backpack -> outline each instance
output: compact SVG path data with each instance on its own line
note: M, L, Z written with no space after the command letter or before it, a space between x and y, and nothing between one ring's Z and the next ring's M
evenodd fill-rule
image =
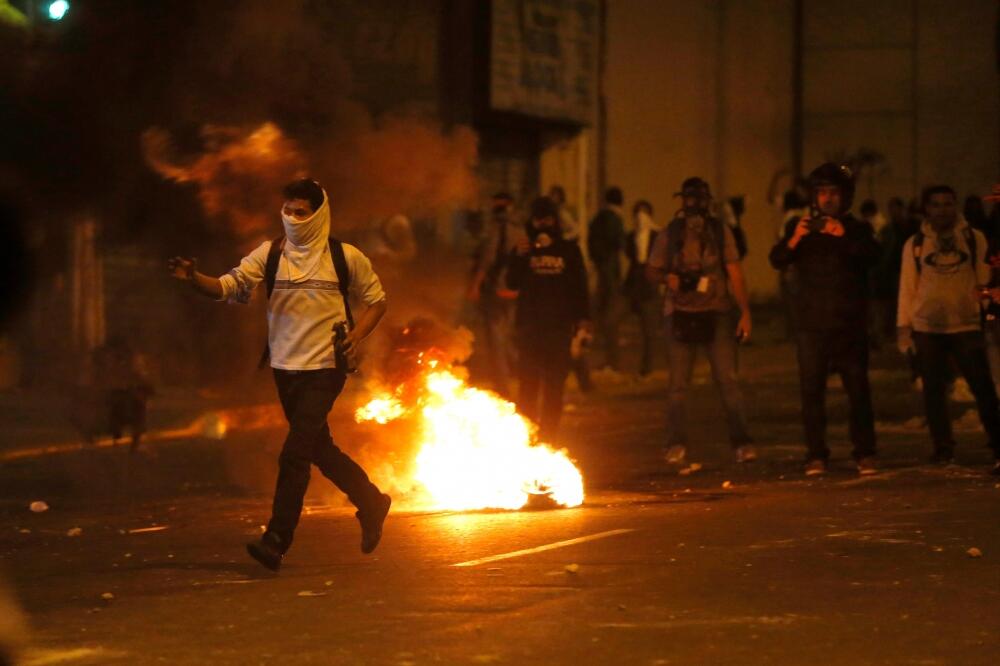
M353 328L354 322L349 302L348 291L350 284L351 277L346 260L342 242L331 236L328 240L334 267L338 280L338 286L344 301L345 312L349 327ZM265 265L264 278L267 298L270 299L276 282L276 275L285 240L284 234L271 242ZM264 368L270 357L269 343L266 342L257 368Z

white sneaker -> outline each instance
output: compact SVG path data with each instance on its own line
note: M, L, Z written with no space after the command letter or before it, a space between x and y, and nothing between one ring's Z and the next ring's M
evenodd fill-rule
M808 462L804 470L806 477L815 477L825 475L827 471L827 466L825 461L821 459L815 459Z
M742 445L735 450L736 459L737 463L748 463L757 460L758 455L755 449L752 445Z
M686 448L681 445L675 445L668 448L665 454L665 459L668 464L683 464L686 457Z

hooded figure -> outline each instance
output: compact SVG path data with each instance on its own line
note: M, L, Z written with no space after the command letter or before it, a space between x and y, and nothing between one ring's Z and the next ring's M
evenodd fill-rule
M270 258L275 281L267 303L268 336L271 368L289 429L279 459L279 470L271 518L262 537L246 546L250 555L267 568L277 571L294 538L313 464L344 493L357 508L362 530L361 550L368 554L378 545L391 500L369 480L364 470L332 442L327 417L346 382L348 371L343 362L375 328L386 311L385 292L367 257L354 246L330 240L330 211L327 193L313 180L304 179L286 185L281 215L285 238L262 243L226 274L217 279L197 272L193 260L176 257L169 262L174 277L190 283L197 291L224 301L247 303L254 288L264 280ZM333 330L349 320L347 295L364 306L335 351ZM338 270L331 253L331 245L343 249L343 263ZM281 242L280 252L271 253L273 243ZM341 279L350 286L341 291Z
M287 281L294 283L301 283L312 278L319 269L324 259L329 260L328 241L330 234L330 209L326 191L321 189L322 195L322 203L314 213L302 220L285 212L284 207L281 216L285 234L285 242L283 253L287 269Z
M527 236L519 242L512 256L507 276L508 286L518 292L515 325L519 354L520 389L517 402L521 413L539 424L541 437L550 439L556 436L561 415L564 383L570 368L570 341L577 328L589 327L587 280L582 254L577 243L562 238L557 207L549 197L540 197L532 203L531 218L525 227Z

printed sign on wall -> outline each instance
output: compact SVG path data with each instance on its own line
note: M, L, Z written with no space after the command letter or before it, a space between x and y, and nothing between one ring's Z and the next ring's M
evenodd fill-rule
M589 124L595 109L597 90L597 61L599 41L598 0L492 0L490 105L494 110L513 112L536 117Z

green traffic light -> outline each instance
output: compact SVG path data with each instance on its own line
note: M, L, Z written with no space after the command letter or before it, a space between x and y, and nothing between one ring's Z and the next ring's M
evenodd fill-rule
M67 0L55 0L48 4L47 11L48 17L55 22L63 19L71 6Z

